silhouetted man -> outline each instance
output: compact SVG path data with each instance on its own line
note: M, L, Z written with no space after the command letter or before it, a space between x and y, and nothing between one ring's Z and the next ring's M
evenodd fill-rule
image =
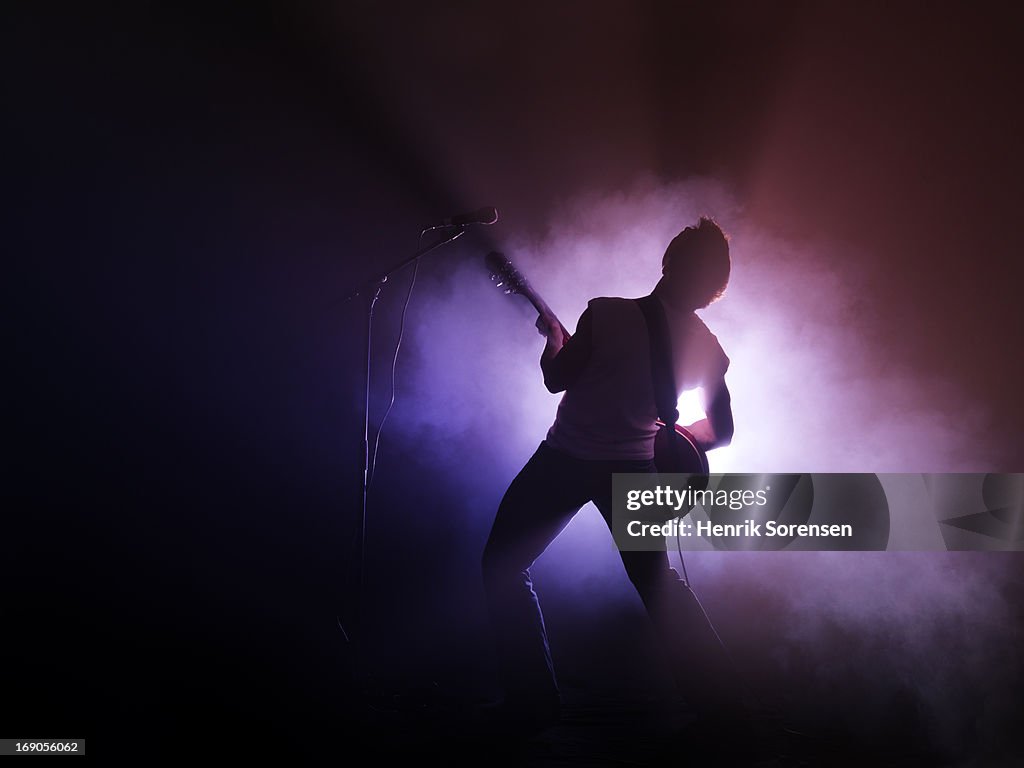
M507 714L537 726L557 719L560 699L540 605L528 569L585 503L592 500L610 527L612 513L611 474L654 472L654 440L658 429L647 325L635 300L620 298L596 298L589 302L572 337L567 341L556 318L540 316L537 327L547 340L540 362L547 388L554 393L564 391L555 420L539 448L510 485L500 505L483 556L483 573L490 614L499 651ZM730 397L724 378L730 361L716 338L694 312L721 297L730 277L729 241L714 220L703 218L673 239L662 258L663 275L653 292L663 306L670 333L676 384L679 391L701 387L706 418L688 427L705 451L728 444L734 434ZM623 564L674 661L675 678L691 702L708 717L727 717L738 709L739 692L725 655L691 591L670 567L666 551L620 552Z

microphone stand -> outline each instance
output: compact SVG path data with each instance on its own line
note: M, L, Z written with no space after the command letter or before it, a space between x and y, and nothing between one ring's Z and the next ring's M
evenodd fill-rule
M361 287L347 296L346 301L362 296L365 300L366 314L364 354L363 360L365 385L363 403L362 473L359 523L356 538L356 583L354 612L356 631L354 636L347 631L339 616L338 624L346 640L357 648L361 645L364 616L363 611L366 531L367 527L367 509L369 466L368 438L371 377L371 355L373 315L375 306L384 284L393 274L437 248L452 242L465 234L466 224L455 225L455 232L428 246L421 248L415 253L397 263L379 276L368 281ZM424 233L441 227L436 226L425 229Z

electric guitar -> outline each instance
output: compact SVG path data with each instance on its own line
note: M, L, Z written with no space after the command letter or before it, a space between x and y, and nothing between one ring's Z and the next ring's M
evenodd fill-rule
M655 463L659 472L707 475L709 471L707 455L690 432L680 425L675 426L675 435L671 435L660 419L656 422L660 427L655 440ZM555 318L567 342L571 335L546 303L517 268L501 252L490 252L484 260L491 273L491 278L506 295L522 295L529 301L540 315Z

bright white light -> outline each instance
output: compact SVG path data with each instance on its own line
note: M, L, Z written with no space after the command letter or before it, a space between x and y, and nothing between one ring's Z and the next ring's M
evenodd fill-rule
M679 412L679 423L683 425L691 424L704 418L705 414L700 401L700 391L695 389L683 393L679 399L677 404L677 408Z

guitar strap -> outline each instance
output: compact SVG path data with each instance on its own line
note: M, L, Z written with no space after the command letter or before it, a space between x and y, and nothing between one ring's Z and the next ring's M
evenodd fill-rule
M677 407L678 396L674 374L673 357L668 326L663 307L660 300L653 294L635 300L644 317L647 328L650 348L650 365L658 416L666 425L672 432L680 416Z
M659 436L667 439L666 449L678 453L680 438L675 428L680 415L677 408L678 396L675 381L672 349L667 321L661 301L653 294L635 300L644 317L648 332L651 364L651 372L658 416L665 425L659 428ZM677 533L677 545L682 575L682 582L686 590L699 607L699 602L691 590L679 538ZM655 459L657 468L658 439L655 443ZM695 487L702 490L706 483Z

